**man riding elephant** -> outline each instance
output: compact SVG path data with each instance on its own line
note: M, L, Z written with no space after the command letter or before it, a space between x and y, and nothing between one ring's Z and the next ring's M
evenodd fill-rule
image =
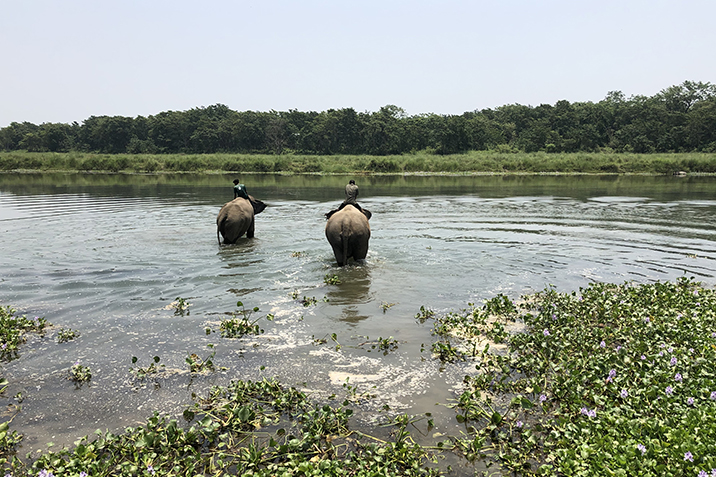
M341 204L338 209L331 210L331 211L325 214L326 219L329 219L332 215L338 211L343 209L347 205L351 205L356 208L365 215L369 220L372 214L367 210L362 208L356 201L358 194L359 189L354 180L350 180L348 184L346 185L345 190L346 199Z
M233 186L234 195L234 199L238 198L236 197L241 197L250 200L245 185L240 183L238 179L233 180L234 188Z

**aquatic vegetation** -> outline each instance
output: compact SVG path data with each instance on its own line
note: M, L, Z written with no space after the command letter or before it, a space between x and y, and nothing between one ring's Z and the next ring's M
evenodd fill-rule
M19 346L26 341L25 333L34 333L43 334L48 324L45 318L35 316L31 320L24 315L20 316L16 315L16 310L8 306L4 307L0 307L0 359L9 361L18 357Z
M190 315L189 308L192 304L187 301L189 300L179 297L177 297L171 305L174 309L174 315L184 316L184 315Z
M421 305L419 313L415 314L415 318L419 323L423 323L426 321L431 319L435 316L435 312L432 310Z
M367 401L376 397L376 395L371 393L367 391L360 392L357 385L350 384L350 378L346 378L346 379L342 386L346 392L345 403L361 403ZM371 387L375 390L375 384Z
M326 274L324 278L324 283L328 285L337 285L341 283L341 281L337 274Z
M152 363L148 366L143 368L138 366L129 368L129 372L134 375L137 380L143 380L149 375L157 374L161 368L166 367L163 364L158 366L160 360L160 356L154 356ZM133 366L138 362L138 358L134 355L131 360Z
M92 440L87 436L77 441L74 448L47 452L38 456L27 468L19 461L5 464L5 471L15 476L52 474L56 477L107 475L127 476L146 475L162 476L177 475L323 475L327 476L370 475L438 476L438 470L428 466L436 460L427 450L414 442L407 428L418 420L404 415L388 424L396 429L389 440L379 439L351 430L348 422L354 412L344 404L336 406L314 403L301 391L283 386L275 380L264 379L260 381L234 381L228 386L213 386L204 398L197 396L193 406L185 410L184 417L191 425L182 428L176 420L155 413L144 425L127 429L121 434L98 431Z
M371 341L367 335L366 338L368 341L359 344L358 347L363 347L370 344L370 350L376 349L382 351L383 351L384 355L387 355L389 351L393 351L397 349L399 345L398 340L391 336L387 338L380 337L376 340Z
M237 310L232 313L232 318L228 319L222 320L220 326L220 333L223 338L240 338L247 334L254 335L259 335L265 331L257 324L261 317L251 320L252 314L259 311L258 306L248 310L244 307L243 301L237 301ZM271 322L274 318L274 314L267 314L266 319Z
M0 465L6 465L8 461L8 455L15 451L16 447L22 440L23 436L16 431L9 429L10 421L0 423Z
M392 303L382 302L380 306L380 307L382 310L384 314L387 310L396 305L396 303Z
M21 436L10 432L7 423L0 425L0 465L13 476L142 475L393 475L422 476L439 475L438 459L450 451L469 461L488 463L488 473L519 475L617 475L642 476L681 475L708 476L716 466L716 292L686 277L673 283L631 284L593 284L574 292L558 293L553 287L515 302L502 294L480 305L442 315L422 307L415 320L431 324L436 343L431 348L444 367L460 360L460 371L471 362L476 370L464 378L462 391L451 405L465 431L428 447L416 444L408 431L426 419L428 432L434 426L430 416L397 415L385 425L393 429L389 437L374 437L351 429L352 406L375 396L346 379L342 403L315 402L301 391L268 378L258 381L234 381L228 386L212 386L205 395L193 394L194 404L184 411L185 425L157 413L140 427L128 428L120 435L98 431L94 439L82 438L71 449L35 454L25 464L11 455ZM194 354L187 359L192 372L213 369L213 352L205 360ZM381 350L395 349L398 343L392 336L362 343ZM338 343L336 333L314 340L314 344ZM158 358L143 372L158 364Z
M198 373L206 371L214 371L215 367L213 362L216 352L214 349L207 357L203 359L196 353L191 353L185 358L185 362L188 364L190 372L194 373ZM207 347L213 350L213 344L208 344Z
M84 383L88 381L92 378L92 374L90 368L87 366L81 365L79 361L76 361L70 368L68 378L78 384Z
M716 292L684 277L674 283L639 285L592 284L578 292L557 293L552 287L515 306L504 300L490 309L510 315L518 311L528 330L504 337L499 329L495 331L508 345L507 353L492 353L486 345L481 354L477 374L466 378L466 388L455 404L460 420L469 425L470 436L455 440L455 448L471 460L489 455L506 468L521 474L543 473L565 475L696 475L716 467L716 378L712 364L716 358Z
M60 328L57 334L57 339L56 337L58 343L64 343L72 340L80 336L80 332L76 330Z

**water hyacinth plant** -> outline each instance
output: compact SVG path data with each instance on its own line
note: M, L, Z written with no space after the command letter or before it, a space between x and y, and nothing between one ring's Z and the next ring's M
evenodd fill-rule
M92 378L91 369L87 366L81 365L79 361L77 361L69 368L69 374L68 378L76 383L80 384L88 381Z
M32 320L24 315L20 316L15 313L18 311L8 306L6 307L0 307L0 359L9 361L18 357L19 346L26 341L25 333L35 333L42 334L48 325L47 321L43 318L35 316Z
M64 343L75 339L80 336L80 332L76 330L68 329L61 328L58 332L56 338L58 343Z
M212 351L206 358L202 359L198 354L194 353L190 353L185 359L185 361L189 367L190 372L194 373L198 373L206 371L214 371L215 367L213 361L216 351ZM209 343L207 346L208 347L213 350L214 345Z
M247 334L252 335L259 335L265 331L257 324L261 317L251 320L252 314L259 311L258 307L248 310L244 306L243 302L237 301L237 311L232 313L232 318L223 320L220 325L220 333L223 338L240 338ZM269 314L265 316L268 321L274 320L274 314Z
M412 440L407 427L416 421L406 416L395 419L393 436L389 440L377 439L351 430L348 423L353 411L344 405L332 406L313 403L304 392L284 386L274 380L264 379L260 381L235 381L226 386L213 386L204 397L197 396L194 406L185 410L184 417L191 424L183 428L176 420L155 413L144 425L127 429L120 435L98 430L93 439L85 437L77 441L74 448L41 454L27 467L19 461L5 467L5 472L17 477L22 476L52 475L56 477L97 476L111 475L116 476L236 475L259 476L288 475L298 476L393 475L430 477L439 475L438 469L427 466L435 460L431 454Z
M134 375L136 379L140 380L144 380L148 375L152 375L157 374L160 370L165 368L164 364L159 365L160 357L158 356L154 356L152 361L149 366L145 367L135 366L138 361L138 357L134 356L131 359L132 366L129 368L129 372Z
M157 413L138 428L128 428L120 435L98 431L94 439L81 438L72 449L36 454L28 462L0 457L4 472L14 476L153 475L323 475L327 476L366 475L432 476L441 473L441 454L455 453L467 460L488 463L487 475L656 476L716 477L716 292L686 277L673 283L631 284L594 284L575 292L559 293L553 287L515 302L501 294L482 305L442 316L424 307L416 317L418 324L430 322L437 342L449 348L444 357L459 360L460 371L475 366L463 380L464 387L452 405L464 428L459 435L444 436L433 446L421 446L413 441L407 429L418 421L409 415L392 418L393 433L380 438L350 429L351 407L364 401L354 385L343 384L348 397L340 405L312 402L305 393L268 378L258 382L234 381L230 385L213 387L202 397L194 395L195 404L184 411L185 425ZM483 471L461 465L458 475ZM381 338L375 346L391 346L394 340ZM448 358L440 366L452 366Z
M669 475L695 475L716 468L716 350L716 293L685 277L674 283L631 285L594 284L576 293L559 293L550 288L526 300L511 313L513 319L523 318L528 331L508 336L508 354L483 352L478 374L466 380L468 387L455 404L463 421L471 423L472 436L458 441L457 448L469 449L467 442L478 441L480 445L472 458L491 454L502 466L521 474L665 476ZM481 314L481 310L467 315Z
M191 305L187 299L180 297L176 297L175 301L171 305L174 310L174 315L181 316L190 315L189 308Z

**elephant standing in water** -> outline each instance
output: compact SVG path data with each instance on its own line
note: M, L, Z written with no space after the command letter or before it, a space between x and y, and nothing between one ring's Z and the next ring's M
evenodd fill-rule
M217 238L221 246L221 239L219 233L224 239L224 244L234 244L242 235L246 234L247 238L253 238L255 229L255 214L259 214L265 209L266 205L261 201L249 196L251 200L239 197L225 204L221 209L217 217Z
M344 266L351 257L355 260L364 260L367 254L370 235L370 228L368 219L364 213L360 211L352 205L346 205L344 208L332 214L326 223L325 234L333 250L335 258L339 266Z

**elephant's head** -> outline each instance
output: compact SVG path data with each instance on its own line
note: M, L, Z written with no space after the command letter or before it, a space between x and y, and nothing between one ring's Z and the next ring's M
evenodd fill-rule
M250 198L253 206L254 212L254 214L259 214L259 213L263 212L266 207L266 204L250 195L249 196Z

